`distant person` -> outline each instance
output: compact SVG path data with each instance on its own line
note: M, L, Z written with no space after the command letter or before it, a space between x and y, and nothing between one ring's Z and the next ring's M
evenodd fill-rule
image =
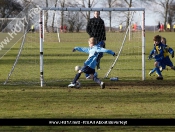
M95 44L97 44L102 41L103 41L104 44L102 48L105 48L106 44L105 45L106 35L106 31L104 21L105 20L101 19L100 15L100 11L95 11L94 13L94 17L89 20L86 28L86 32L88 33L90 38L93 37L94 37L96 41ZM103 53L100 53L97 60L98 60L97 63L97 69L100 70L100 61L103 56Z
M63 32L63 26L61 24L60 30L61 28L61 32Z
M170 25L171 24L167 23L167 31L170 31Z
M67 27L68 26L64 25L63 30L64 34L65 33L67 32Z
M162 23L160 26L160 31L162 32L164 29L164 25Z
M134 31L137 31L137 24L135 22L134 27Z
M31 29L28 31L31 31L33 34L35 30L33 23L31 26Z
M122 24L120 24L119 27L119 31L122 32Z
M160 26L160 21L157 26L159 33L161 31L160 28L161 24Z
M174 23L173 30L175 33L175 25Z

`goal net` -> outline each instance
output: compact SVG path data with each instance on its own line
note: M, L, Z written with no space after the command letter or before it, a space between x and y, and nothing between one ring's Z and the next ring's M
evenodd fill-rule
M101 60L100 66L102 70L96 70L98 73L98 77L102 79L108 79L114 77L119 77L120 80L145 80L144 55L144 33L145 24L144 21L144 17L145 13L143 8L44 8L40 10L37 16L39 18L33 17L32 23L30 23L29 27L34 26L34 31L27 29L25 33L25 36L22 42L14 46L8 54L13 54L14 50L20 49L16 55L17 56L11 69L5 82L5 84L25 84L32 85L32 84L44 86L45 85L55 85L66 86L71 82L74 77L76 73L74 67L78 65L83 66L84 61L87 59L88 55L77 51L72 53L72 49L76 46L83 47L88 47L88 42L89 36L86 31L87 20L84 16L89 10L92 18L95 11L101 11L100 14L101 18L104 20L106 29L106 48L114 51L118 56L114 57L108 54L104 54ZM85 77L82 73L80 80L86 81ZM109 11L112 15L111 22L109 20Z

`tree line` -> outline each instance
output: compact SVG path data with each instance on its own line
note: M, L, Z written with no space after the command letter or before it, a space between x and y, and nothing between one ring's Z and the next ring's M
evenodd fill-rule
M145 8L151 10L157 15L159 15L160 19L156 21L159 22L163 22L165 26L168 22L171 26L175 21L175 0L140 0L138 3L138 0L100 0L102 1L96 0L34 0L36 1L30 0L1 0L0 3L0 18L15 18L16 15L20 12L29 4L33 5L34 8L36 4L37 5L41 7L82 7L86 8L101 7L112 8L123 7L127 8L134 7L140 7L141 4L143 8ZM45 30L48 32L54 32L55 28L53 27L58 26L57 24L58 22L59 21L59 26L63 26L67 24L69 32L78 32L83 28L86 26L88 20L92 17L90 11L84 12L72 12L62 11L58 13L59 12L53 11L50 16L49 11L45 11ZM113 31L112 30L113 25L112 20L114 17L119 17L111 12L107 12L106 14L106 18L105 19L109 21L109 31ZM130 16L129 12L126 14L124 14L126 19L124 19L119 23L125 23L127 27L129 23ZM5 26L5 22L0 22L0 32ZM59 16L59 20L58 19L58 15ZM166 25L164 28L166 29Z

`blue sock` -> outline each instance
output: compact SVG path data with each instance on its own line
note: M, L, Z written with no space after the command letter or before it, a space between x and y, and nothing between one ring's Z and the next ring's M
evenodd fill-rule
M157 67L155 68L158 75L161 76L162 76L161 72L159 68L160 67Z
M156 68L155 68L151 70L151 74L155 72L156 70Z
M93 79L96 83L100 84L101 82L101 80L95 76Z
M81 73L77 73L72 83L75 84L77 80L78 80L81 75Z

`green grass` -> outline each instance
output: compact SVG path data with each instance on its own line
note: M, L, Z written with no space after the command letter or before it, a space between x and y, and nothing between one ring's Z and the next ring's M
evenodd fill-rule
M91 81L83 79L83 75L81 78L82 87L79 89L75 89L67 88L67 85L74 76L75 72L72 72L72 69L68 69L66 76L63 71L70 66L74 67L77 64L81 64L87 58L87 54L75 53L71 53L70 51L72 47L77 46L76 41L80 41L76 38L73 43L68 40L64 41L64 46L62 42L57 49L56 42L46 44L44 48L45 48L45 69L46 78L53 79L59 79L53 82L49 82L42 88L38 85L3 85L4 82L14 62L20 43L16 44L0 61L1 65L0 74L0 107L1 105L0 114L0 118L106 118L163 118L175 118L175 98L174 71L169 70L163 72L164 77L164 81L157 81L154 76L150 77L146 75L146 81L141 81L141 79L131 80L130 76L126 79L122 78L122 72L121 75L121 80L114 82L110 82L109 79L103 79L106 83L106 88L101 90L98 85ZM175 127L147 126L103 126L71 126L69 127L61 126L1 126L0 131L35 131L74 132L82 132L86 131L93 132L99 132L103 131L107 132L134 131L163 131L173 131ZM32 49L37 51L35 52L30 52L25 48L25 54L20 59L18 66L20 76L15 76L16 81L20 81L34 78L33 80L39 79L38 74L39 76L39 55L38 46L37 42L32 45ZM159 34L167 38L169 46L175 49L173 42L174 33L160 33L146 32L146 57L153 46L152 43L153 36ZM153 67L153 61L146 60L146 73ZM102 61L102 66L107 66L106 62L110 62L111 60L110 56L105 55ZM87 43L84 43L88 36L83 36L82 45L87 46ZM133 73L132 68L123 70L129 73ZM104 74L103 70L98 72L101 79ZM59 80L60 75L63 79L69 77L66 81ZM28 72L20 72L24 68L28 70ZM139 67L136 77L138 79L140 69ZM108 40L107 42L107 47L111 48ZM127 54L122 58L127 60ZM36 67L36 71L34 70L32 66ZM135 58L132 63L136 63ZM134 58L135 53L131 54ZM30 43L27 44L31 47ZM65 35L71 35L70 33ZM79 37L81 34L77 34ZM61 36L62 39L65 36ZM51 41L57 41L56 39ZM174 57L172 60L174 63ZM38 76L33 76L34 74Z
M97 87L91 86L92 87L87 86L80 89L61 88L55 87L46 87L42 88L38 87L22 87L16 86L12 87L6 86L1 87L1 92L0 96L2 97L0 101L2 106L0 112L1 113L0 117L5 118L55 118L115 118L165 118L173 118L174 116L175 107L173 107L175 100L174 98L175 94L173 91L174 86L150 86L147 88L149 86L123 86L119 81L120 86L114 86L118 84L116 83L103 90L102 90Z
M2 118L74 118L105 118L103 119L112 118L151 118L174 118L175 106L174 108L175 101L174 97L175 95L173 83L169 86L165 85L167 82L161 82L160 85L156 85L153 81L151 86L151 84L135 82L127 83L121 82L117 82L112 84L109 84L108 88L102 90L98 87L86 85L80 89L73 89L61 87L53 86L49 86L42 88L38 87L20 86L0 86L0 105L1 103L0 116ZM172 127L131 127L127 126L123 127L114 127L116 126L106 127L97 126L91 127L87 126L67 127L63 126L43 127L35 126L18 127L12 126L7 128L5 126L0 128L0 130L27 131L90 131L132 131L130 130L139 131L171 131L175 129Z

